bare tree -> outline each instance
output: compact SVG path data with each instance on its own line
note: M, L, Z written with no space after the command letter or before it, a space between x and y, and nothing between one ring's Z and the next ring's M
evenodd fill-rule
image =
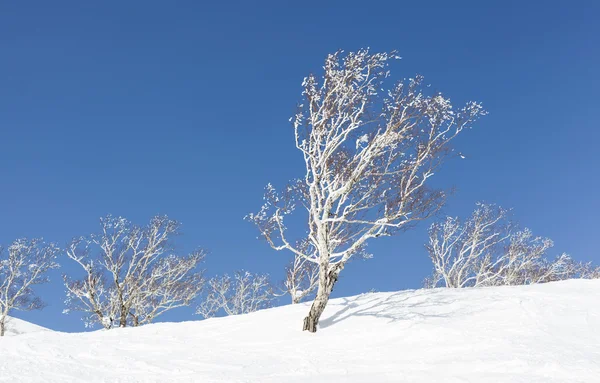
M293 121L296 147L302 154L305 164L305 176L292 182L279 193L269 184L266 189L265 202L259 213L247 215L257 226L270 245L277 250L289 250L295 255L317 264L319 268L319 282L315 299L302 328L314 333L340 273L350 258L363 253L368 240L397 233L432 215L444 204L445 193L428 187L428 180L452 151L448 143L485 113L479 103L470 102L463 108L454 111L449 99L438 93L427 95L423 93L421 75L397 84L387 91L382 90L384 81L389 76L388 61L397 58L395 53L370 53L367 49L345 54L341 51L327 56L321 81L313 74L305 78L303 84L303 101ZM298 203L307 210L307 232L298 236L307 238L317 251L308 254L297 248L286 229L285 217L294 211Z
M299 303L314 293L318 287L319 273L318 264L311 262L304 257L294 255L291 261L285 268L285 279L281 284L280 290L284 293L275 296L290 295L293 304ZM304 239L295 245L302 253L307 254L315 252L316 250L309 240Z
M155 216L146 227L138 227L121 217L108 216L101 219L101 234L73 239L67 249L67 256L81 266L85 273L83 278L74 280L64 275L65 284L67 289L66 312L81 311L89 315L83 320L88 327L100 322L106 329L112 327L115 320L121 328L130 324L135 326L150 322L166 311L183 306L188 306L197 297L204 285L204 280L201 271L197 270L205 255L203 251L197 251L185 257L171 254L169 238L177 233L180 224L164 216Z
M594 265L590 262L586 263L579 263L577 266L577 272L576 272L578 277L584 279L600 279L600 266L596 266Z
M208 283L210 290L196 311L205 318L213 317L221 308L228 315L236 315L254 312L258 310L271 307L271 302L273 298L272 288L267 275L263 274L253 274L243 270L235 272L233 278L228 275L212 278Z
M286 278L283 284L285 289L286 293L290 295L293 304L299 303L310 295L315 292L318 286L319 274L319 269L318 264L309 261L305 258L300 256L294 256L293 260L286 268Z
M448 217L442 222L432 224L429 230L429 242L426 246L434 267L434 275L426 281L426 287L444 286L453 288L506 285L518 285L549 282L569 278L576 273L577 268L568 255L563 254L551 261L545 259L545 253L554 245L548 238L534 237L530 229L518 230L507 219L507 211L494 205L479 203L470 218L463 223L458 218Z
M473 213L471 218L463 225L458 218L448 217L444 222L431 224L429 231L429 242L427 249L434 266L434 275L429 282L431 287L435 287L442 281L444 286L457 288L480 284L481 280L476 279L484 277L478 268L484 265L491 260L488 255L494 247L510 237L501 226L507 214L506 210L490 205L478 204L478 208Z
M130 314L134 326L151 322L158 316L169 310L180 307L189 306L196 298L204 286L205 281L201 272L189 273L196 268L205 255L200 250L191 255L186 257L179 257L172 255L158 261L155 267L144 276L144 283L132 303Z
M52 243L48 244L44 243L42 239L24 239L15 240L8 248L7 254L0 247L0 336L4 336L6 318L12 310L31 310L44 308L44 303L35 294L33 287L48 282L47 272L52 269L58 268L59 264L55 261L59 251L58 247Z

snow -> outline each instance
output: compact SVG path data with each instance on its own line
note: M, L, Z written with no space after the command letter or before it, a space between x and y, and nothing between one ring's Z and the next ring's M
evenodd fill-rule
M17 318L11 317L7 317L5 324L6 328L5 336L11 336L27 334L35 333L40 332L46 332L50 331L48 329ZM0 338L0 344L3 339Z
M15 382L253 382L271 383L280 382L348 382L598 382L600 368L600 280L572 280L532 286L421 290L368 294L332 300L324 313L319 330L315 335L300 331L302 319L308 308L306 304L281 307L244 315L181 323L160 323L141 327L72 334L49 331L25 332L20 335L0 339L0 379Z

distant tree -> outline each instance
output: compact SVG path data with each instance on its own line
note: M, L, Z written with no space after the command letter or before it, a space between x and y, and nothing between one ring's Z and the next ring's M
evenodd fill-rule
M319 278L319 269L318 264L309 261L305 258L300 256L294 256L293 260L286 268L286 278L283 284L285 289L286 293L290 295L293 305L301 302L312 294L317 290Z
M6 317L14 310L31 310L44 308L45 304L35 294L33 287L48 282L47 271L60 267L55 259L60 250L56 245L44 243L42 239L18 239L9 246L7 253L0 247L0 336L4 336L6 328Z
M222 310L228 315L236 315L254 312L258 310L271 307L271 302L273 298L273 294L272 287L266 274L253 274L244 270L235 272L233 278L228 275L212 278L208 283L208 293L203 299L196 312L206 318L213 317L218 311Z
M582 278L589 279L600 279L600 267L598 266L596 266L588 270L583 274Z
M317 263L311 262L306 258L295 254L293 258L285 268L286 278L283 283L283 289L285 293L290 295L293 304L299 303L314 293L318 287L319 275L319 268ZM305 254L314 253L315 249L309 241L304 240L303 242L298 244L297 248Z
M576 265L576 273L575 278L588 279L600 279L600 266L594 265L590 262L584 263L586 262L581 262Z
M388 62L398 57L393 53L370 53L367 49L345 54L340 51L328 56L324 66L324 74L321 80L311 73L303 82L303 100L293 121L296 147L302 154L305 165L305 174L292 182L279 193L269 184L266 189L264 205L258 213L247 215L248 219L255 223L266 240L275 250L289 250L295 255L319 266L319 280L315 300L304 322L303 330L316 332L318 322L340 273L350 258L366 254L364 250L368 240L396 234L431 216L444 204L446 193L428 187L428 181L450 153L449 142L485 113L479 103L470 102L463 108L454 110L449 99L438 93L427 95L423 93L421 75L397 84L386 91L383 84L389 75ZM306 237L315 250L312 254L304 252L296 246L287 231L285 219L300 204L307 213L307 225L300 237Z
M88 314L83 321L88 327L98 323L107 328L111 328L114 322L121 327L129 325L135 326L151 322L158 316L171 309L190 305L199 294L204 286L203 272L198 269L199 264L204 260L205 252L198 250L187 256L178 256L171 253L170 237L176 234L180 224L164 216L155 216L146 227L138 227L121 217L108 216L101 219L101 233L74 239L67 248L67 256L78 264L85 273L83 278L73 279L65 274L64 279L67 292L65 313L77 310Z
M545 259L545 253L554 245L550 239L533 236L529 229L519 230L507 221L507 211L494 205L479 203L470 218L463 223L458 218L448 217L442 222L432 224L429 230L429 242L426 246L434 267L434 275L426 280L426 287L444 286L453 288L487 286L535 284L570 278L577 274L578 267L567 254L563 254L553 260Z

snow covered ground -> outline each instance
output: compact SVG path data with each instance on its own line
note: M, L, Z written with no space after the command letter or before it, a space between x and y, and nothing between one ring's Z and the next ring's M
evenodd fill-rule
M33 333L43 331L50 331L48 329L20 319L11 317L7 317L5 324L6 328L5 336L24 335L22 334ZM0 381L3 379L0 377Z
M0 381L21 382L307 382L528 382L600 382L600 281L573 280L543 285L453 290L439 289L367 294L331 301L325 313L318 334L300 332L302 318L308 309L306 305L280 307L247 315L181 323L164 323L135 328L72 334L49 331L37 331L0 339Z

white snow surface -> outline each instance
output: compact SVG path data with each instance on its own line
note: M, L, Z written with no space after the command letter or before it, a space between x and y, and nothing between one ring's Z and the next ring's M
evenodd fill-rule
M286 382L336 383L385 382L600 382L600 280L571 280L541 285L493 288L416 290L387 293L372 293L332 300L323 315L319 330L315 335L300 331L302 319L308 308L308 304L281 307L244 315L181 323L161 323L140 327L72 334L50 331L37 331L0 339L0 381L21 382Z
M20 319L8 316L6 319L5 324L5 336L11 336L27 334L39 332L46 332L51 331L46 328ZM0 376L0 381L2 381L2 376ZM0 337L0 342L2 339Z

